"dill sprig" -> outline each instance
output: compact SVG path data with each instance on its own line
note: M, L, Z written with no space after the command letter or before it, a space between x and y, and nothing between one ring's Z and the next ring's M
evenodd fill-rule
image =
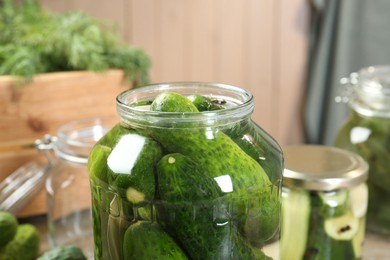
M150 65L150 60L143 50L121 42L114 29L103 23L94 17L78 11L68 12L60 14L44 10L36 0L23 0L20 4L16 4L11 0L4 0L0 9L0 75L12 75L22 77L27 80L40 73L66 71L82 70L103 71L109 69L119 69L123 70L128 80L132 81L137 85L142 85L148 83L148 73Z

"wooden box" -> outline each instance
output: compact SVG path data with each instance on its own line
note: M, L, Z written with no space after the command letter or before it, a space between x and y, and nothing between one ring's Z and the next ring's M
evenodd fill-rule
M97 117L112 117L114 122L119 120L116 113L116 96L121 92L131 87L131 83L125 81L124 75L121 70L111 70L104 72L96 73L87 71L65 72L42 74L35 77L31 83L20 85L14 77L0 76L0 182L21 165L33 160L45 163L45 158L37 152L34 146L35 139L42 139L45 134L55 135L58 128L62 125L74 120ZM16 215L22 217L41 214L46 212L46 195L43 188L36 197Z

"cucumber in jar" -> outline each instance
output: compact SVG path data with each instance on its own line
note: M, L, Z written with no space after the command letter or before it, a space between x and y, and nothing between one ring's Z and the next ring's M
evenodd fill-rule
M366 198L366 193L365 184L361 184L352 190L341 190L329 192L312 191L308 191L301 189L287 189L283 194L283 214L281 243L282 247L282 260L319 259L323 260L344 259L360 259L362 255L362 245L364 234L364 214L360 215L364 210ZM362 208L356 208L358 202Z
M88 169L90 177L93 203L92 209L95 250L95 256L98 260L109 256L103 254L108 254L114 257L120 256L120 248L112 243L119 242L130 222L134 219L135 215L133 209L134 206L140 207L147 204L154 199L155 191L155 163L162 157L162 150L159 144L155 141L147 137L140 134L134 130L126 128L119 124L117 124L102 138L97 143L91 152L88 162ZM110 245L110 249L107 252L103 253L103 245ZM101 237L105 232L109 235ZM113 239L118 233L120 237ZM106 213L108 208L109 215Z
M164 260L186 260L188 259L184 251L180 247L158 224L147 221L138 221L130 226L125 232L123 242L123 260L132 260L130 259L145 260L155 259Z
M348 204L348 196L344 196L343 190L340 193L333 196L320 196L318 192L311 192L310 197L311 202L310 205L312 213L310 213L308 234L306 248L303 259L357 259L359 258L355 252L353 244L353 240L358 233L360 226L359 219L355 217L347 206L343 207L343 204ZM333 204L325 200L330 199L333 201L337 201L341 204ZM345 209L344 211L340 211L333 209L336 207L340 207Z
M122 134L116 136L116 143L112 146L112 150L107 158L108 178L109 185L124 198L131 203L135 205L146 204L154 198L155 190L155 165L162 155L162 150L160 146L157 142L150 138L141 134L134 130L128 129L121 130Z
M158 174L158 192L161 199L161 204L157 205L158 209L157 220L183 247L191 259L266 259L266 256L261 252L257 253L247 244L238 232L234 224L230 218L229 205L225 199L219 186L203 167L184 155L177 153L165 155L159 162L157 166Z
M175 153L180 153L192 159L202 166L207 173L219 184L221 190L229 196L229 201L234 205L235 211L232 213L241 233L248 233L248 225L257 225L251 230L256 230L256 234L251 234L251 239L258 243L262 243L270 239L276 234L279 227L280 206L278 189L270 181L267 175L259 163L247 154L228 136L217 128L203 127L199 127L196 123L190 124L188 123L185 127L172 129L173 128L165 129L161 128L151 129L149 135L160 143L168 152ZM161 99L157 97L153 102L151 106L151 110L165 112L172 111L171 104L177 104L189 102L186 97L179 95L172 95L164 93L164 103L160 103ZM179 109L175 107L175 112L195 112L187 105ZM166 101L171 98L171 102Z

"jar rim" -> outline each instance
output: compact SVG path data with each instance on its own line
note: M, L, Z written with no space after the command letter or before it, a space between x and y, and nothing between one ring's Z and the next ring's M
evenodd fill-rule
M251 114L254 108L253 95L246 89L227 84L208 82L191 82L177 82L157 83L143 86L127 90L119 94L116 99L117 107L117 111L122 120L127 121L131 121L131 124L147 125L149 127L163 127L172 126L179 127L187 125L181 123L195 122L199 122L201 126L214 125L217 120L220 125L227 122L231 123ZM185 95L198 94L205 95L220 100L224 100L235 105L219 110L197 112L163 112L138 109L133 105L141 100L153 100L158 94L169 91Z
M356 73L352 73L350 77L350 81L353 87L353 91L350 98L349 103L352 109L362 115L372 117L372 116L390 118L390 65L376 65L374 66L369 66L361 69Z
M339 148L329 146L317 145L295 145L284 148L285 168L283 175L283 185L290 187L299 187L310 190L323 191L331 191L339 189L353 187L367 180L368 176L368 165L358 154Z

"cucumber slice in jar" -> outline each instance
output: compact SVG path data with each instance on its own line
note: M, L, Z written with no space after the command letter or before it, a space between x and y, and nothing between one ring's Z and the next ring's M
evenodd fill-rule
M293 189L282 193L282 213L281 246L281 260L302 259L304 254L307 241L310 211L310 198L308 192L300 189ZM294 244L290 242L294 240Z
M360 218L365 216L367 210L368 202L368 188L366 184L365 183L361 183L361 184L353 188L349 191L350 195L350 201L352 212L352 213L356 218Z
M365 218L361 218L359 221L359 228L357 233L353 239L352 242L353 248L355 255L356 258L360 258L362 257L363 249L363 244L365 233Z
M359 229L359 219L355 218L351 212L348 212L347 214L337 217L325 219L324 224L325 231L328 236L336 240L351 240L357 233Z
M317 192L318 196L321 200L321 205L319 208L319 213L325 218L329 218L336 217L344 215L348 210L349 212L349 205L348 201L349 197L348 192L345 188L341 190L333 191L321 191Z

